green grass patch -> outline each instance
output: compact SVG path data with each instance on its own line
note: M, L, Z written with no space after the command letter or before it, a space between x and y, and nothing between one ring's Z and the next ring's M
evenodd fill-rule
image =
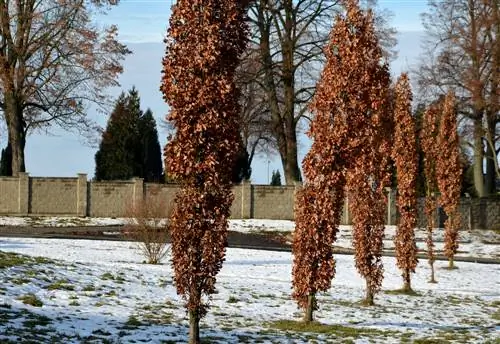
M22 301L25 304L30 305L34 307L41 307L43 306L43 302L37 298L37 296L31 293L30 294L26 294L19 297L18 300Z
M351 327L340 325L328 325L313 321L309 323L299 321L287 320L281 320L269 324L272 328L285 331L290 331L308 333L325 334L334 335L340 337L351 337L356 338L364 336L388 336L386 335L398 332L384 331L376 329L357 327Z
M31 282L31 280L27 278L20 277L18 278L13 278L11 281L12 283L16 285L20 285L25 284Z
M0 269L10 268L11 267L24 265L31 264L41 264L53 262L51 260L43 257L33 257L22 255L15 253L6 252L0 251Z
M136 317L133 315L131 315L127 320L125 323L125 328L133 328L138 327L143 325L141 321Z
M500 321L500 310L496 312L491 315L491 318L497 321Z
M66 280L59 280L47 286L46 289L51 290L61 290L74 291L75 289L76 288L72 285Z
M111 273L107 272L103 274L99 277L103 280L114 280L114 276Z
M87 292L95 291L96 289L94 285L93 284L89 284L85 286L82 289L82 291Z
M398 289L394 290L388 290L384 291L385 294L392 295L399 295L416 296L421 296L421 294L411 289L410 290L404 289Z
M231 296L230 296L227 301L227 303L235 303L239 302L239 299L235 298L237 297Z

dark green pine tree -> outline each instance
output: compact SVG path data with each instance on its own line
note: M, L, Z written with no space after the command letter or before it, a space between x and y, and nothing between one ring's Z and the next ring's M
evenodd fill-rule
M241 183L243 181L249 181L251 176L252 170L251 168L249 155L246 149L242 143L241 148L235 160L232 173L232 183L237 184Z
M273 171L271 179L271 181L270 185L275 186L281 186L282 184L281 180L281 176L279 170L275 170L277 171Z
M6 148L1 150L0 171L0 176L12 176L12 153L10 144L8 144Z
M122 93L116 102L115 107L108 121L107 127L103 134L99 149L95 156L96 165L95 176L96 180L116 180L129 179L134 176L134 151L135 149L133 140L136 136L134 130L130 130L133 125L130 123L129 104L129 96Z
M148 108L141 118L139 124L139 130L141 142L141 152L140 156L142 160L141 165L142 172L141 176L148 182L160 182L162 174L162 153L158 138L157 126L152 111Z
M148 109L145 114L140 108L140 98L137 90L133 88L126 94L122 93L118 99L109 120L98 151L95 156L96 164L95 179L100 180L118 180L129 179L133 177L140 177L149 182L154 181L160 181L162 170L161 152L156 125L152 112Z

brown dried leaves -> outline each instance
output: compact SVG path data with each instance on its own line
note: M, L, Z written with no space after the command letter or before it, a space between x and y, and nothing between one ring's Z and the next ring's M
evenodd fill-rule
M440 123L438 139L437 141L440 151L437 161L437 181L441 195L440 202L448 216L448 220L445 223L445 254L448 258L452 258L457 251L458 247L457 237L460 224L460 215L458 211L458 205L460 197L462 171L462 167L460 162L459 139L457 129L457 116L455 108L455 99L454 94L450 92L446 96L444 100L443 110Z
M161 90L171 110L167 119L172 122L176 130L175 136L168 143L165 149L167 173L183 186L176 199L176 206L171 217L172 245L172 254L177 292L186 298L188 310L197 311L202 317L206 311L206 304L201 297L214 293L216 276L224 261L228 221L232 201L231 188L231 172L228 166L232 166L238 149L239 135L238 119L239 107L237 102L238 92L234 84L234 74L240 55L245 48L247 29L244 19L245 12L238 2L230 0L179 0L173 7L166 43L166 54L163 60L163 73Z
M349 173L349 190L354 190L354 204L353 208L358 236L355 240L356 252L356 265L363 276L370 278L371 288L376 291L381 284L382 272L380 256L382 246L384 211L383 189L389 179L387 164L390 154L391 120L388 112L387 95L389 81L388 66L381 64L382 54L374 31L371 13L365 14L354 0L347 4L347 16L338 17L330 35L330 40L325 49L327 60L310 107L315 116L308 134L313 140L313 145L303 161L303 168L306 179L305 188L296 194L296 229L294 235L293 252L294 256L293 277L294 297L301 307L306 307L307 295L328 289L336 270L331 247L335 241L345 196L346 173ZM374 189L370 181L376 184Z
M416 147L416 131L415 122L412 116L411 109L412 94L408 77L406 73L403 73L398 80L395 91L395 98L394 121L395 125L394 144L392 155L396 165L398 191L397 204L401 216L396 233L395 239L395 246L397 265L409 279L409 272L414 272L418 261L416 256L417 252L414 229L416 224L416 205L417 201L416 190L416 184L418 164L418 159Z

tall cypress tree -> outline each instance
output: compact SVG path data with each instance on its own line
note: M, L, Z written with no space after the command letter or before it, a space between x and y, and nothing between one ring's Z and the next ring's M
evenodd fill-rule
M6 147L4 150L3 148L1 154L0 167L0 176L12 176L12 152L10 142Z

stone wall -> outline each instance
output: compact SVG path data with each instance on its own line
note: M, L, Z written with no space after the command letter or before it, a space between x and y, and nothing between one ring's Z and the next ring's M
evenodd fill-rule
M128 215L133 207L144 199L165 204L165 216L169 215L173 207L176 193L179 189L178 185L144 183L142 179L136 178L126 181L88 181L86 174L78 174L76 178L52 178L30 177L25 173L21 173L19 177L0 177L0 215L62 215L104 217L123 217ZM231 210L231 218L281 219L294 220L294 199L296 190L301 186L284 186L276 187L244 183L233 187L234 199ZM500 198L464 199L460 203L463 229L500 229ZM388 190L388 202L386 223L394 225L399 220L395 202L395 191ZM348 201L346 200L342 217L342 224L351 224L351 217L348 210ZM426 226L423 214L423 198L419 202L419 226ZM446 217L438 208L435 215L438 222L442 226Z
M0 177L0 213L5 214L16 214L20 213L19 204L19 178L7 177Z

